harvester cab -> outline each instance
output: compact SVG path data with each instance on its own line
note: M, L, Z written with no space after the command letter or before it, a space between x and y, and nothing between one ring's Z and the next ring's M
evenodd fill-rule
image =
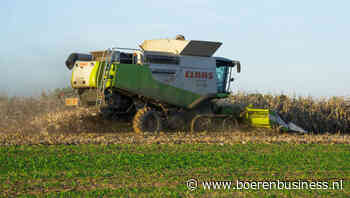
M107 118L118 118L129 115L133 120L133 127L136 132L151 131L159 131L164 126L175 128L180 125L185 126L189 123L193 123L194 115L205 114L214 117L230 117L216 114L212 100L216 99L225 98L229 96L233 80L234 66L239 73L241 69L239 61L226 58L213 56L222 43L218 42L187 40L181 39L168 39L146 40L140 45L140 49L118 48L112 48L102 51L95 51L88 54L72 53L66 61L66 66L72 70L71 88L76 89L79 95L79 104L88 105L97 105L101 107L101 113Z

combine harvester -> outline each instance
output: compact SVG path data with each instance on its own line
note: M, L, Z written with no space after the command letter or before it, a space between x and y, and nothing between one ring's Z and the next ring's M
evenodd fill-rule
M104 117L110 119L118 119L127 118L132 120L134 131L138 133L147 132L157 132L166 128L172 130L189 130L193 131L216 130L218 126L225 128L238 127L238 125L244 123L254 127L265 127L270 128L272 123L285 125L284 129L289 129L287 124L283 122L277 114L271 114L268 109L261 109L249 107L243 108L239 105L221 101L230 96L230 86L234 80L232 76L235 67L238 74L241 70L241 65L239 61L227 58L212 56L223 43L217 42L190 40L185 40L182 34L173 39L146 40L140 45L140 49L120 48L112 48L102 51L95 51L88 54L73 53L67 58L66 65L72 71L71 86L77 91L79 98L66 98L66 105L96 105Z

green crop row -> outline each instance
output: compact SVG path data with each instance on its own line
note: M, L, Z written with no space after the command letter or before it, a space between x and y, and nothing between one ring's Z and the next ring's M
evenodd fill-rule
M350 197L350 160L350 145L284 144L250 144L218 145L198 144L162 145L153 144L151 145L87 145L19 146L0 147L0 195L4 197L24 196L71 197L192 197L230 197L234 196L255 197L289 197L340 196ZM193 191L188 190L185 182L193 177L199 181L227 180L254 181L324 181L344 181L344 189L294 190L261 190L248 189L244 190L205 190L201 187Z

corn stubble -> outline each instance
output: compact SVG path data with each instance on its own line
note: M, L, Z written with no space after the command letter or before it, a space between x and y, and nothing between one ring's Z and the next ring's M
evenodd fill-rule
M151 144L208 143L223 144L246 143L319 143L323 144L338 143L350 143L350 137L348 134L350 126L350 113L343 98L334 97L330 99L316 100L310 97L302 98L294 98L282 95L278 96L255 94L238 93L232 96L228 99L230 102L242 104L244 106L250 104L275 110L286 120L294 122L305 129L314 133L305 135L282 133L273 130L263 129L257 129L234 131L197 133L181 132L168 132L155 135L151 134L136 134L132 132L131 123L104 120L97 113L96 109L92 108L69 108L64 106L63 102L55 97L20 98L16 97L10 98L6 96L0 96L0 145L42 144L80 144L84 143L101 144L114 144L118 143L133 144Z
M310 97L289 97L285 95L274 96L270 95L237 93L230 98L231 101L237 103L244 105L253 104L257 106L274 110L278 112L284 120L293 122L310 132L317 133L346 133L350 132L350 106L343 97L334 97L327 99L325 98L321 99L317 99Z

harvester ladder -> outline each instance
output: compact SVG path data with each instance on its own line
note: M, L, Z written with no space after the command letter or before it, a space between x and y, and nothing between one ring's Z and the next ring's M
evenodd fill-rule
M104 93L108 80L110 80L110 68L111 70L113 51L110 49L108 49L104 51L101 61L101 65L100 68L103 67L103 71L102 74L101 79L97 84L97 96L96 105L100 105L104 103L105 99L105 95ZM101 71L99 68L99 71L98 76L99 76Z

